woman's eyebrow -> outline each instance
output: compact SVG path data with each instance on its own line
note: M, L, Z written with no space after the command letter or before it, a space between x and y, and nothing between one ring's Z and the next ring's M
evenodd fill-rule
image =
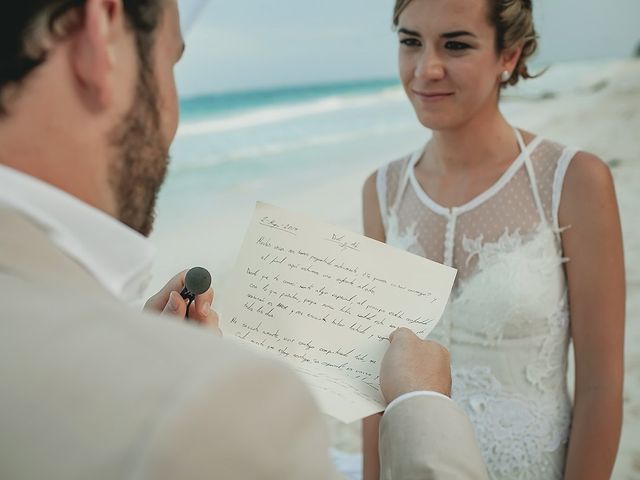
M443 38L450 39L465 36L470 36L476 38L478 37L471 32L460 30L462 31L455 31L442 33L440 36ZM403 27L398 29L398 33L400 33L411 36L421 37L420 33Z
M412 36L419 37L421 36L418 32L407 29L407 28L402 27L398 29L398 33L401 33Z
M441 34L442 39L443 38L450 39L462 36L470 36L476 38L478 37L474 34L470 32L466 31L454 31L452 32L448 32Z

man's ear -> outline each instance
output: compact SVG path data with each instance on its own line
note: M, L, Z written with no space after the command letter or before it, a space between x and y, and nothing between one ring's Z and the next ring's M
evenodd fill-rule
M86 0L81 27L73 34L72 56L71 61L74 74L82 91L83 96L92 109L102 109L108 107L113 100L116 81L114 69L116 61L119 36L126 34L124 13L121 0Z

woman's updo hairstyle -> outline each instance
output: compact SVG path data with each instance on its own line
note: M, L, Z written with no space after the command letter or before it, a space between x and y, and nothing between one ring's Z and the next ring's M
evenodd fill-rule
M486 0L488 5L488 21L494 28L496 32L495 46L497 54L515 47L522 46L522 51L517 64L509 79L502 86L517 84L520 79L534 78L539 75L533 75L528 71L527 62L537 49L538 43L538 36L535 30L533 18L532 0ZM397 28L400 15L413 0L396 0L393 15L393 25Z

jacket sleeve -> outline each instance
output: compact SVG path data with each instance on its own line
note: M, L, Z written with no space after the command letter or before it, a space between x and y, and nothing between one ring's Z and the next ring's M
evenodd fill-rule
M451 399L434 396L415 396L402 401L395 405L384 414L381 422L379 445L381 472L381 480L421 479L446 480L488 480L488 474L477 443L472 425L462 410Z
M264 362L252 362L250 368L236 369L230 374L207 377L194 383L169 410L152 435L134 478L151 480L240 479L324 480L339 478L330 463L328 436L324 419L308 391L295 374L265 360Z

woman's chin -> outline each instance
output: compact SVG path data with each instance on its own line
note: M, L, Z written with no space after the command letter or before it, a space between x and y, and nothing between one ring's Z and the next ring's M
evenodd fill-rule
M445 115L423 114L418 113L417 115L418 119L423 126L431 130L444 130L454 128L460 123L449 116Z

